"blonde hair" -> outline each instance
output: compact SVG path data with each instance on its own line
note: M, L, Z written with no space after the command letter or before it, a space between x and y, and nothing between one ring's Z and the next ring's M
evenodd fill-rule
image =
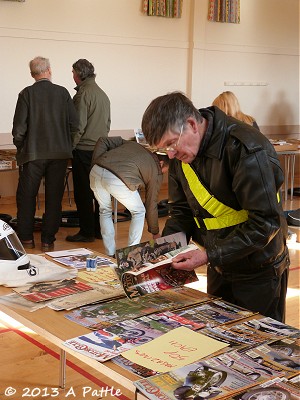
M229 116L231 116L237 119L250 125L252 125L255 120L252 116L245 114L241 111L239 103L237 98L234 93L230 91L228 91L221 93L218 97L217 96L211 105L216 106L224 112Z

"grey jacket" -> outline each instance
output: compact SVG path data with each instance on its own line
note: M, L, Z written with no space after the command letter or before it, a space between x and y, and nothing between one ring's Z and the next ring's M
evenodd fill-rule
M125 140L120 137L112 137L110 138L100 138L97 143L93 155L92 166L96 164L108 170L121 179L128 188L133 191L141 189L145 189L145 198L146 218L148 226L148 231L153 234L157 234L159 231L157 202L158 204L158 196L163 177L162 171L157 156L149 151L139 144L133 141L129 141Z
M22 165L30 161L41 159L65 159L72 158L72 146L71 131L75 131L78 126L78 117L70 95L66 88L54 84L50 81L46 79L42 79L27 87L20 92L17 103L14 116L12 133L13 137L13 142L17 148L17 159L18 165Z
M110 115L110 100L104 91L99 87L95 81L95 78L87 78L75 88L77 92L73 98L74 104L79 116L79 126L77 131L73 133L73 147L82 150L94 151L93 150L97 141L100 137L107 137L110 129L111 118Z

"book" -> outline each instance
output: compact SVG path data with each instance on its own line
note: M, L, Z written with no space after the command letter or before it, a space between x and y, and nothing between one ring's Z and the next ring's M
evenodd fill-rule
M76 293L88 291L93 289L93 287L89 285L82 282L77 281L74 279L65 279L59 282L42 282L18 288L14 288L13 290L28 300L35 302L45 301L51 299L70 295Z
M197 399L210 398L217 399L227 397L232 394L254 386L253 380L239 372L226 367L216 360L209 359L205 361L201 361L164 373L133 382L137 389L145 395L149 400L157 400L162 399L166 400L187 399Z
M182 233L176 233L176 234L163 237L136 245L121 249L116 250L117 262L117 266L115 270L121 282L125 292L128 298L134 298L159 291L181 286L198 280L197 276L194 270L190 271L174 269L172 266L172 258L178 254L199 248L193 244L186 245L186 236Z

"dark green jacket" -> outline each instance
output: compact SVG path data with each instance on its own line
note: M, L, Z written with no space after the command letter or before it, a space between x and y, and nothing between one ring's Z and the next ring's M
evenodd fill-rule
M74 89L77 91L73 99L75 106L79 116L79 126L77 131L73 135L73 147L82 150L94 151L93 150L97 141L101 137L107 137L110 129L111 118L110 115L110 100L103 90L97 85L94 78L87 78Z

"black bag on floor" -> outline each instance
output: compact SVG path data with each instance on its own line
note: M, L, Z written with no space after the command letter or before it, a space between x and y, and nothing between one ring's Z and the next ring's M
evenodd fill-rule
M293 210L288 212L287 217L287 219L288 225L295 226L300 226L300 208L296 209L298 210Z

